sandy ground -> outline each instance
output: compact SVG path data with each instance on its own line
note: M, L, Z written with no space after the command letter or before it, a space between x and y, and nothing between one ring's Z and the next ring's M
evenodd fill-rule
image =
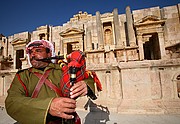
M83 111L77 111L78 114L81 118L82 124L180 124L180 115L137 115L127 114L109 113L101 111L97 112L98 111L93 112ZM1 107L0 108L0 124L14 124L16 121L11 118L6 112L5 108Z

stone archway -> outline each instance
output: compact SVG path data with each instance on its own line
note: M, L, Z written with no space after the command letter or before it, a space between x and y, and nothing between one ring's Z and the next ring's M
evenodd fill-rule
M104 32L105 45L109 45L113 44L113 42L112 31L110 29L106 29Z

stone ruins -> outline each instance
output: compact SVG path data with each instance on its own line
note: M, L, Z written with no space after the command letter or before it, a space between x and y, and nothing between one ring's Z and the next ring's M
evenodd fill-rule
M7 94L7 91L16 72L20 69L24 69L29 67L25 50L25 45L29 42L36 39L43 39L51 41L54 45L56 54L68 54L75 50L80 50L85 52L86 58L87 69L95 71L102 83L103 91L100 92L96 91L98 99L93 102L106 108L111 112L125 113L154 114L166 114L171 113L176 114L180 114L180 4L161 8L157 7L148 8L132 11L129 6L126 7L125 14L118 14L118 9L115 8L112 12L106 13L101 13L98 11L93 15L81 11L75 15L66 23L61 26L55 26L47 25L41 26L31 32L21 32L7 37L0 33L0 96L2 103ZM89 98L79 98L78 103L78 108L82 110Z

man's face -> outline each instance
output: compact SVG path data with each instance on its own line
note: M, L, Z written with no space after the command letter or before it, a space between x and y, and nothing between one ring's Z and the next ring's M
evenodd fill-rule
M35 59L41 59L49 57L51 57L51 54L46 52L46 48L40 47L36 47L38 48L32 48L34 49L30 50L29 54L30 60L30 62L34 68L43 68L47 66L48 64L48 62L38 61Z

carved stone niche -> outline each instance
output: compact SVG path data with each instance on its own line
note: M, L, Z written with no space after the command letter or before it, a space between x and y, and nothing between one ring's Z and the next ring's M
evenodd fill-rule
M69 28L64 31L60 33L59 33L62 38L62 41L64 48L63 47L64 51L63 50L64 54L68 54L75 50L79 50L83 51L84 39L84 31L83 29L73 28Z
M11 55L7 57L2 56L2 59L0 60L1 66L0 65L0 70L10 70L12 68L13 62L11 56Z
M26 53L25 49L26 45L28 42L28 40L27 39L18 38L14 39L11 43L13 47L14 52L13 50L14 55L13 53L14 57L13 55L14 63L14 69L22 69L27 67L28 66L27 64Z
M50 30L48 25L44 25L46 26L41 26L36 29L38 31L38 35L40 40L49 40L49 32Z

